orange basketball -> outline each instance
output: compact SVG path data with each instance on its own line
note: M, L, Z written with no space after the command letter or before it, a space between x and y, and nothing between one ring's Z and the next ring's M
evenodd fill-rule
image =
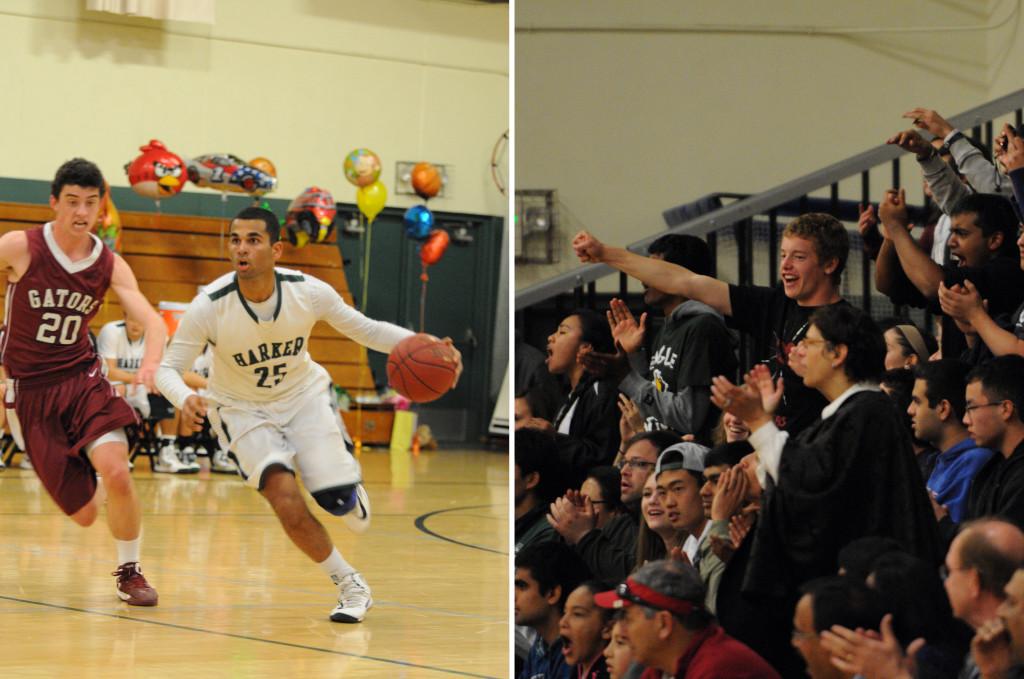
M421 198L428 199L436 196L442 187L442 178L436 167L427 162L419 162L413 168L411 174L411 183L414 190Z
M456 357L453 349L437 338L426 334L417 334L399 342L392 350L387 361L387 371L389 384L402 395L415 402L422 403L433 401L439 398L451 389L456 377Z

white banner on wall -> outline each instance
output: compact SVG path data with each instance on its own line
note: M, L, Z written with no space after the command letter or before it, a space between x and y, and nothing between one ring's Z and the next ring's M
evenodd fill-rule
M87 10L98 11L130 16L144 17L161 20L184 21L211 24L215 24L214 5L214 0L87 0Z

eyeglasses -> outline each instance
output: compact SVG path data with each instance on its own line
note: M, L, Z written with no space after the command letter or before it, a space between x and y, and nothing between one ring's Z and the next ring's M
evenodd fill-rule
M987 407L997 407L1002 405L1006 401L1000 401L998 402L982 404L973 404L965 407L965 413L968 414L977 409Z
M798 346L807 347L814 345L823 344L828 344L828 341L824 339L808 339L806 336L797 343Z
M657 463L646 461L638 458L624 459L620 465L620 469L627 467L636 470L649 469L655 467Z

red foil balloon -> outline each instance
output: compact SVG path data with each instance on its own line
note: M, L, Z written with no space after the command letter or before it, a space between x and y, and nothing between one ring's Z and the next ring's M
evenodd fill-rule
M436 264L442 257L450 241L449 233L443 229L434 230L420 248L420 258L424 266Z

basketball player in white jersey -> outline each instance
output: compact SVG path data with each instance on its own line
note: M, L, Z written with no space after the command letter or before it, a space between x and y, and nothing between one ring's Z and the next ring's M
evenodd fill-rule
M370 510L358 463L350 453L329 399L329 377L325 369L312 361L307 351L310 330L319 319L370 349L385 352L413 333L393 324L372 320L346 304L332 287L301 272L274 267L283 250L278 221L272 212L252 206L241 211L230 225L229 254L234 270L205 287L187 309L157 374L157 386L182 413L183 420L197 430L206 415L248 485L258 490L269 502L291 540L325 572L340 589L339 602L329 617L333 622L360 623L372 604L371 592L363 577L340 555L323 526L309 511L294 475L297 471L316 502L330 513L342 517L353 531L363 532L369 525ZM187 387L181 376L208 342L213 348L213 368L205 399ZM455 369L461 371L460 356Z

